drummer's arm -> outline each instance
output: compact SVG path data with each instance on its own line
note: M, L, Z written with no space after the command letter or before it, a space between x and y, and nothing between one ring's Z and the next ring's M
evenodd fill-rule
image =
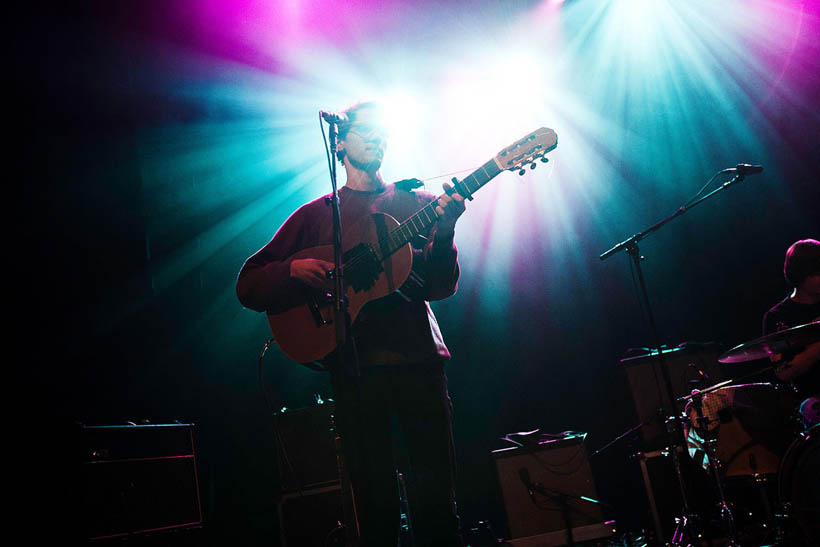
M820 342L816 342L806 347L804 350L796 355L787 363L780 365L775 368L775 375L782 381L788 382L805 374L820 362Z

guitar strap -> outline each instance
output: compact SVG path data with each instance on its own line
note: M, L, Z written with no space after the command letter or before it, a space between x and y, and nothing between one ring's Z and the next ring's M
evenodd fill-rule
M411 191L415 189L423 186L423 182L415 177L410 179L405 179L395 182L394 185L397 189L405 191Z

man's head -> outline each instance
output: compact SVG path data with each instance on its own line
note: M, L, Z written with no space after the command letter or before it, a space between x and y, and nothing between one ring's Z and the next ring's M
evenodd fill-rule
M820 241L812 239L804 239L794 243L787 249L784 265L784 275L787 281L796 288L808 290L813 293L820 293Z
M379 105L371 101L357 103L342 112L347 115L348 121L339 125L339 140L337 150L337 156L339 160L344 162L345 158L355 167L363 171L374 172L380 168L386 147L387 134L384 128Z

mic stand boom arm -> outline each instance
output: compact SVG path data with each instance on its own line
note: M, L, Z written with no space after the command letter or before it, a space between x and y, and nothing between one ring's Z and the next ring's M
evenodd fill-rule
M682 206L670 216L656 223L645 230L634 235L601 254L599 257L602 261L607 259L621 250L629 250L630 246L635 245L643 239L663 226L674 219L682 215L690 209L718 193L735 184L744 180L745 174L741 172L737 172L732 178L708 194L693 202ZM721 172L727 172L730 170L725 170Z

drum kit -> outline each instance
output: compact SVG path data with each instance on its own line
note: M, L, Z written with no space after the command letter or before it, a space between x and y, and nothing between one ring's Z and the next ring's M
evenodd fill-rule
M689 454L711 477L717 498L718 520L722 523L729 545L751 544L820 545L820 427L818 413L820 401L816 398L801 400L793 386L776 383L743 383L750 378L774 369L774 365L734 379L721 382L677 399L683 407L683 431ZM718 362L726 364L741 363L765 358L774 359L781 354L797 353L807 346L820 340L820 320L816 322L777 332L734 347L719 357Z
M747 175L762 172L762 166L755 166L755 170L739 169L742 165L718 172L692 199L666 218L616 244L598 257L603 261L624 250L628 254L642 310L651 332L658 365L657 390L664 402L656 413L666 427L667 446L663 454L669 453L680 488L683 515L676 519L677 526L669 543L675 546L698 543L702 536L693 524L699 516L691 511L678 453L686 447L701 459L712 476L719 499L720 519L729 545L740 545L745 530L736 525L736 513L749 495L736 502L728 481L740 480L758 485L776 485L776 495L767 497L764 487L760 489L764 515L752 518L777 531L775 541L781 544L799 544L798 536L805 538L806 544L820 546L820 478L817 416L819 400L804 401L797 411L795 392L774 383L743 384L744 379L777 369L773 366L676 398L669 367L665 364L660 335L653 311L642 269L643 256L637 244L692 208L739 182ZM718 358L719 362L729 364L768 358L775 361L778 354L793 354L820 340L820 320L778 332L735 347ZM716 177L725 173L733 173L733 178L707 194L701 195ZM799 533L788 536L789 527L799 528ZM681 403L685 406L685 414L678 411ZM680 404L669 406L663 399ZM615 441L629 434L631 430L618 437Z

